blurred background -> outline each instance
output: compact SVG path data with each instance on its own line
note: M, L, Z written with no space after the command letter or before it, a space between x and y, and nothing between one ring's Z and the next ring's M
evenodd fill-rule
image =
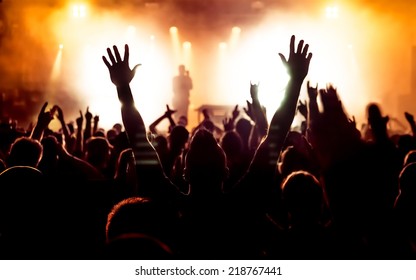
M184 64L190 72L194 87L191 93L190 124L195 126L198 116L197 109L204 105L245 105L245 100L250 98L249 91L250 81L260 83L260 102L265 105L270 117L279 104L288 78L278 55L279 51L288 56L290 35L294 34L308 43L313 54L308 80L322 88L331 82L336 86L349 114L354 115L358 123L365 122L365 106L369 101L381 103L384 113L404 123L403 111L416 112L416 22L414 18L416 4L412 1L356 0L351 1L226 0L2 0L0 5L0 111L2 119L13 118L23 127L36 120L37 114L44 101L62 106L67 120L74 119L88 106L92 114L100 116L100 125L106 130L121 119L117 96L101 57L106 54L106 48L115 45L122 49L126 42L130 47L130 65L141 64L131 85L136 99L136 103L147 125L164 113L166 104L172 104L172 79L179 64ZM302 91L301 98L306 99L306 93ZM54 120L51 125L59 125Z

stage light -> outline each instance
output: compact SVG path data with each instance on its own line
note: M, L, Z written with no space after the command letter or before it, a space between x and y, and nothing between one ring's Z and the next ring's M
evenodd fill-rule
M186 49L190 49L192 45L191 44L189 41L187 41L183 43L183 48Z
M127 33L131 35L133 35L136 31L136 27L132 25L129 25L127 28Z
M76 4L72 6L72 16L76 18L82 18L86 17L87 11L87 9L85 5L83 4Z
M61 51L64 47L64 45L63 44L59 44L59 48Z
M239 26L234 26L232 29L232 34L237 35L241 33L241 28L237 27Z
M221 50L225 50L227 47L227 43L223 42L220 42L219 45L219 49Z
M151 41L154 41L155 40L155 36L153 35L151 35L150 38Z
M329 18L333 19L338 18L339 14L339 12L338 7L334 6L328 6L326 9L326 17Z
M177 27L176 26L172 26L172 28L171 26L169 30L170 32L171 33L177 33L178 31Z

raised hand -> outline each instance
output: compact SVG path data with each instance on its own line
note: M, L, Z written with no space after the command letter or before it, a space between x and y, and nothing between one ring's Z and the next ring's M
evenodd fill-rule
M222 121L224 129L224 131L232 131L234 128L234 122L232 118L224 118Z
M246 99L247 107L248 108L243 108L248 117L253 121L255 121L255 117L254 115L252 103L251 103L247 100Z
M250 82L250 95L253 100L258 100L258 90L259 84L257 84Z
M232 112L232 119L235 121L238 117L240 113L238 106L238 103L234 108L234 110Z
M297 81L302 81L306 76L308 72L310 62L312 57L312 53L308 54L309 44L304 45L304 41L302 40L299 41L296 51L295 50L295 37L293 34L290 41L290 51L288 60L281 52L279 55L289 74L291 78Z
M80 115L80 118L79 116L76 120L77 127L80 129L82 129L83 121L84 117L83 119L83 114L81 110L79 111Z
M55 105L54 108L55 109L57 113L57 117L58 119L61 123L64 122L64 117L63 110L57 105Z
M112 83L118 87L122 87L129 84L134 77L136 72L137 67L142 64L138 64L131 69L129 65L129 48L127 44L125 46L124 59L122 60L119 52L117 47L113 45L114 56L110 48L107 48L107 53L111 63L107 59L104 55L102 58L110 73L110 76Z
M318 91L318 84L316 84L316 87L314 87L310 86L310 81L307 81L307 91L309 99L310 100L315 100L317 99Z
M92 120L93 116L91 112L89 112L89 107L87 107L85 115L85 118L88 123L88 121L90 122Z
M40 141L43 135L44 130L46 129L51 121L54 117L54 116L56 109L54 106L50 111L46 111L46 108L49 102L45 102L40 111L38 117L37 123L31 134L31 139L35 139Z
M173 110L169 108L169 105L166 105L166 108L165 117L169 118L170 117L175 113L177 112L177 110Z
M324 111L332 111L340 109L342 109L341 100L340 100L338 95L337 90L332 84L329 84L326 89L323 89L319 90L320 95L323 106L324 107Z
M40 111L38 117L38 125L43 128L46 128L52 120L54 118L54 114L56 110L54 106L50 111L46 111L46 108L48 104L48 102L45 102Z
M94 119L94 123L98 123L99 121L99 115L95 115L93 119Z

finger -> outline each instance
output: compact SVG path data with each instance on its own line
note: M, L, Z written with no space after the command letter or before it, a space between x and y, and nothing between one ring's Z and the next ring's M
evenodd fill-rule
M306 44L304 48L303 47L302 56L306 56L307 53L309 48L309 44Z
M81 119L83 116L83 114L81 110L79 111L80 113Z
M291 36L290 45L290 53L294 53L295 43L295 35L293 35Z
M308 62L308 66L312 57L312 53L309 53L307 57L306 58Z
M90 112L89 111L89 106L87 106L86 113Z
M129 59L129 48L127 44L125 44L125 50L124 57L124 61L128 61Z
M170 111L169 105L166 105L167 112L168 111Z
M45 102L43 106L42 107L40 112L45 112L45 110L48 104L48 102Z
M107 48L107 53L109 57L111 62L112 62L113 66L116 62L115 59L112 53L110 48Z
M281 59L283 64L286 65L287 65L287 61L284 55L280 53L279 54L279 55Z
M310 81L308 79L307 83L307 87L309 90L310 86Z
M103 61L107 67L108 68L112 67L111 66L106 57L104 56L102 56Z
M302 51L303 46L304 44L304 40L300 40L300 42L298 44L296 53L301 53Z
M121 62L121 57L119 52L117 46L114 45L113 48L115 55L115 57L117 62Z
M234 107L234 111L237 111L238 109L238 104Z

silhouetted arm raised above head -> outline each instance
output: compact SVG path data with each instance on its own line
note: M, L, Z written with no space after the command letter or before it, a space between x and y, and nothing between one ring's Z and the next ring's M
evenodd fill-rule
M154 134L158 134L157 130L156 128L159 123L166 118L169 120L170 126L170 131L173 127L177 126L176 125L172 117L172 113L173 114L177 111L175 110L170 109L168 105L166 105L167 110L166 111L164 114L157 119L149 126L149 130Z
M31 134L31 138L39 141L42 139L45 128L46 129L53 118L54 112L57 110L54 106L51 110L47 111L46 112L46 108L49 102L45 102L40 111L38 116L37 123L33 130Z
M106 48L110 62L104 55L102 58L109 71L111 80L117 89L118 97L121 104L121 111L123 123L125 127L135 159L136 170L138 173L138 182L144 186L149 187L149 184L157 185L159 180L166 179L156 151L150 143L147 138L146 128L142 118L139 112L136 108L129 84L134 77L137 67L141 64L137 64L132 70L129 65L129 47L125 44L125 49L124 58L122 59L116 46L113 47L113 53L110 48Z
M276 111L272 118L267 135L257 150L250 168L254 168L257 165L264 166L265 164L272 168L275 168L279 157L287 134L289 130L296 112L297 105L301 87L304 80L308 72L310 61L312 57L312 53L308 53L309 45L305 45L303 40L300 41L295 50L295 36L292 36L290 42L290 52L288 60L281 52L279 55L283 63L286 67L290 78L285 91L284 97L280 106Z
M109 47L107 51L110 62L104 55L102 58L109 71L111 80L116 87L117 88L118 98L121 103L121 110L123 123L126 129L127 134L135 156L136 161L143 160L143 153L149 153L146 157L152 155L148 152L154 151L147 139L146 128L142 118L140 114L136 108L130 86L130 82L134 78L137 68L140 64L136 65L132 70L129 65L129 49L128 45L125 45L124 59L121 59L121 57L117 47L113 45L114 55ZM159 164L156 153L152 164Z

